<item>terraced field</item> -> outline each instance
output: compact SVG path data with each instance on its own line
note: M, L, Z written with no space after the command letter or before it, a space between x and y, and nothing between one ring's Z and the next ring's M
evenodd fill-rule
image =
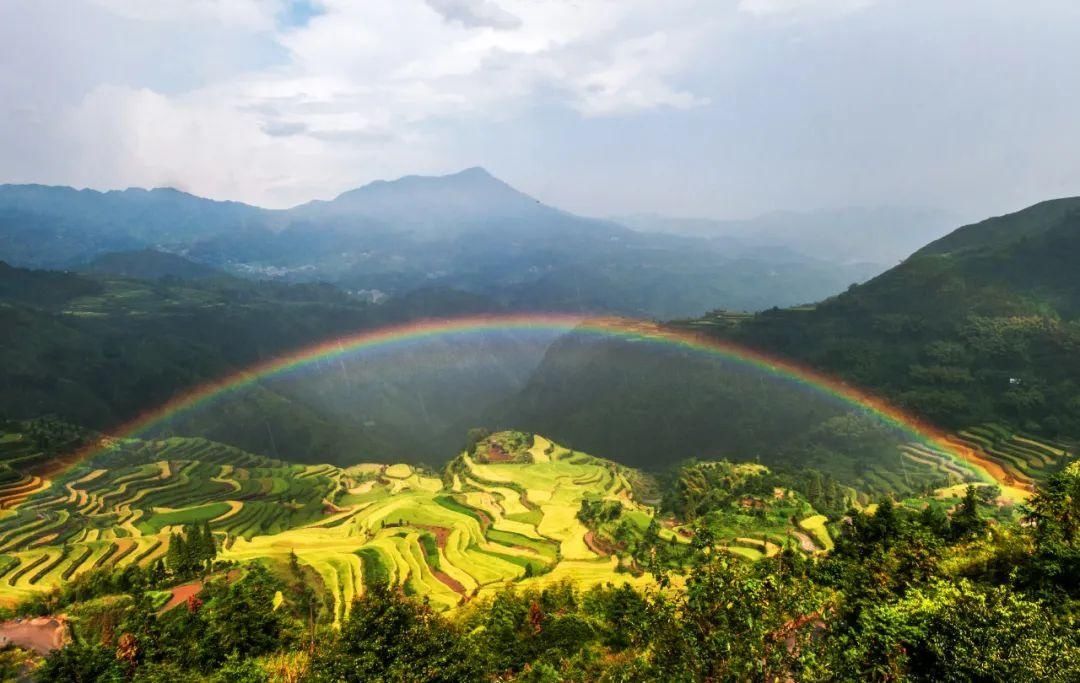
M635 501L621 466L563 448L537 436L525 461L480 463L465 453L451 464L442 478L402 465L349 468L340 472L340 486L330 516L280 533L233 539L222 558L242 561L265 558L284 562L295 551L301 562L315 568L334 597L337 619L347 616L352 597L368 582L387 579L404 587L407 593L426 596L436 607L451 608L485 592L500 588L508 581L542 584L568 577L580 584L600 582L642 582L646 580L618 570L618 559L591 549L585 539L589 531L576 517L585 498L617 501L625 508L651 518L651 509Z
M34 592L46 590L89 569L152 563L166 554L170 532L185 524L207 520L223 542L303 525L326 516L327 499L339 486L340 470L280 463L206 440L185 438L146 442L132 441L115 444L108 452L76 467L16 503L15 508L0 511L0 600L12 602Z
M1020 433L1015 433L1000 425L989 423L961 431L951 439L957 447L969 449L1012 484L1021 488L1029 488L1061 468L1076 452L1072 445L1034 437Z
M184 524L208 522L222 548L218 559L286 565L292 552L322 580L338 621L347 615L354 597L374 581L390 581L446 610L512 582L540 585L569 578L579 584L647 581L624 551L626 538L642 539L653 526L654 510L635 498L633 484L640 475L615 463L572 451L537 436L509 433L481 441L471 455L465 452L438 474L405 465L362 464L350 467L287 464L199 438L115 441L103 452L50 480L0 463L0 500L11 506L0 510L0 602L11 602L52 587L93 568L151 564L166 555L170 534ZM733 556L755 561L793 544L805 552L825 551L833 545L823 518L790 493L765 502L776 519L749 509L728 516L718 537L720 547ZM966 431L957 438L1008 468L1017 481L1029 481L1059 465L1066 448L984 427ZM878 482L887 491L919 482L966 481L978 476L942 452L911 445L901 455L921 475ZM34 462L38 452L25 439L1 435L0 456L15 462ZM578 516L585 500L618 508L615 521L587 528ZM671 544L688 543L689 532L668 520L655 534Z
M625 470L616 464L571 451L537 436L515 462L478 462L464 453L441 476L406 465L309 466L285 464L201 439L179 438L156 441L127 440L61 476L10 510L0 511L0 599L9 602L54 586L92 568L146 565L166 555L170 533L186 523L208 521L222 548L220 560L286 562L293 551L321 577L340 620L367 582L389 580L445 609L512 581L544 583L571 576L578 583L645 581L618 569L618 560L590 547L577 513L584 499L616 501L648 524L653 510L635 501Z
M1013 499L1024 498L1032 487L1057 470L1076 453L1073 446L1012 432L999 425L986 424L963 430L948 438L951 448L964 457L922 443L909 443L900 447L901 466L899 472L871 466L860 478L859 488L872 496L889 493L907 495L934 488L964 483L999 483L1005 496Z

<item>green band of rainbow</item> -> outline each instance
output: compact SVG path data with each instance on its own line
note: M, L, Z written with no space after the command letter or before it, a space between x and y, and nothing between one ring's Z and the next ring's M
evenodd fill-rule
M518 314L423 320L366 331L321 342L254 365L218 380L199 385L136 417L114 431L113 438L137 437L175 416L262 380L287 373L305 366L355 352L462 333L504 332L517 330L574 331L632 340L640 340L712 354L820 392L875 416L884 423L950 454L964 459L979 472L1000 480L999 476L988 470L986 461L946 439L944 434L884 400L834 378L787 360L732 343L689 331L660 326L650 322L614 317L594 318L555 314ZM75 463L94 455L108 446L109 438L83 449Z

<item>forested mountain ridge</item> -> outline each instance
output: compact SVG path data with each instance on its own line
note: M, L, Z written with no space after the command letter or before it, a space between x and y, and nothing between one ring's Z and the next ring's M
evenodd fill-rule
M887 396L903 406L944 427L955 428L992 420L1051 436L1080 437L1080 272L1075 263L1080 250L1080 199L1047 201L1016 213L967 226L925 247L901 264L866 283L812 307L768 311L749 317L716 314L686 324L763 349L783 354Z
M1002 247L1024 239L1034 237L1054 228L1066 217L1080 210L1080 197L1067 197L1043 201L1017 212L991 218L959 228L923 247L916 254L945 254L971 249Z

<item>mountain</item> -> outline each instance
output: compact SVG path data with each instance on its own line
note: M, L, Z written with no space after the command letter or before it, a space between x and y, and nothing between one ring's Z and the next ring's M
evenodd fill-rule
M1080 249L1080 204L1073 198L1040 204L1016 213L962 228L918 251L903 263L866 283L814 305L744 315L723 311L670 325L790 358L888 398L934 424L950 430L969 430L960 435L996 459L995 449L1006 451L1004 468L1020 481L1037 480L1056 465L1036 459L1035 471L1014 462L1038 438L1070 443L1080 440L1080 270L1074 264ZM813 467L863 491L917 491L926 472L898 455L903 438L835 403L723 361L651 345L571 334L555 341L519 396L500 404L489 423L512 428L532 427L575 447L656 471L688 458L758 458L767 465Z
M900 265L867 282L811 308L763 312L746 320L716 314L699 321L698 327L708 326L720 335L795 358L887 396L937 424L957 428L991 420L1049 436L1080 437L1080 274L1075 258L1080 252L1080 199L1072 198L1040 203L1016 213L965 226L918 251Z
M828 296L879 271L875 266L830 262L775 248L741 250L717 240L635 231L613 222L578 216L547 205L520 192L478 167L442 177L409 176L396 180L375 182L326 201L315 201L284 211L270 211L234 202L217 202L169 189L100 192L40 186L0 186L0 259L24 267L111 269L119 274L156 277L157 267L144 252L136 268L131 253L149 250L170 253L236 276L297 282L323 281L376 298L401 295L431 286L464 290L496 301L514 310L557 310L664 318L694 316L717 306L750 310L797 304Z
M648 214L633 215L614 219L635 229L699 237L719 241L729 249L758 254L767 249L777 250L784 249L832 263L857 263L880 264L884 267L894 264L930 241L943 235L953 223L949 213L935 210L894 207L850 207L838 209L805 212L793 211L778 211L743 220L718 220L702 218L679 218Z
M625 235L629 230L608 222L582 218L545 205L496 178L483 168L473 167L450 175L437 177L408 176L392 181L377 181L357 189L343 193L331 201L312 201L289 211L294 220L388 227L428 239L449 239L470 232L485 232L496 228L532 238L555 237L585 230L608 236Z
M136 188L106 192L40 185L0 185L0 258L13 264L34 267L70 267L102 253L158 245L187 244L217 234L269 222L272 212L236 202L220 202L202 198L170 188L146 190Z

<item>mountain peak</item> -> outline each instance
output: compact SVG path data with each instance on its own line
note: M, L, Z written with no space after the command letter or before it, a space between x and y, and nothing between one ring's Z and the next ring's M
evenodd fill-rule
M336 202L378 192L386 192L388 188L404 188L410 191L421 189L429 190L442 187L453 188L470 187L474 189L485 187L494 187L520 194L510 186L497 178L484 168L479 166L472 166L451 174L441 175L408 175L392 180L376 180L357 188L342 192L331 202Z
M471 166L455 173L447 177L470 177L487 179L498 180L486 169L481 166Z
M561 213L512 187L480 166L473 166L448 175L434 176L409 175L393 180L380 180L342 193L329 202L312 202L296 208L299 213L309 219L330 218L404 228L418 233L447 234L463 229L502 224L523 224L540 216Z

